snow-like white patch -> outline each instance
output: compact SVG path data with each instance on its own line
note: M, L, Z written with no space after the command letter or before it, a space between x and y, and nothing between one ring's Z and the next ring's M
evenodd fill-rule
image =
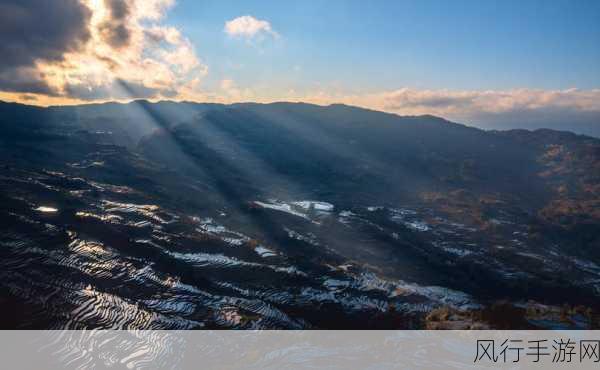
M405 222L404 225L409 228L414 230L422 232L430 230L430 228L425 222L419 221L412 221L408 222Z
M313 216L320 216L327 215L334 210L335 206L327 202L313 201L296 201L288 203L274 199L270 199L266 202L260 201L254 201L254 204L261 207L287 213L310 221L316 224L321 224L317 221L310 218Z
M434 303L448 305L459 309L474 308L479 306L470 295L463 292L438 286L422 286L414 283L410 283L400 280L389 280L381 278L371 273L363 273L349 286L365 292L372 291L379 291L387 293L388 297L393 298L402 295L419 295L425 297Z
M310 210L313 209L317 211L330 212L334 210L334 205L331 204L326 202L312 201L299 201L291 203L306 210Z
M350 211L346 210L339 212L339 214L338 221L343 224L348 225L351 223L351 219L354 218L358 217L357 216L356 214Z
M159 206L148 204L143 204L123 203L106 200L101 200L105 213L133 213L157 222L160 224L171 224L175 222L180 218L177 215L161 210Z
M413 210L405 208L398 208L396 209L391 209L389 210L392 215L393 220L394 219L403 219L408 216L412 216L417 215L417 212Z
M423 221L416 219L418 212L414 210L406 208L397 208L393 209L389 209L390 215L390 219L395 222L402 224L407 227L413 230L421 232L430 230L430 226Z
M450 247L443 247L443 250L449 253L462 257L472 254L474 252L472 252L468 250Z
M511 222L506 220L491 218L493 219L489 219L489 222L492 224L497 225L501 225L505 224L509 225L514 223Z
M270 200L270 203L263 202L259 201L255 201L254 203L262 208L271 209L283 212L306 219L309 219L307 215L304 213L294 210L291 205L273 200Z
M356 215L353 212L349 211L344 210L346 211L341 211L339 214L339 216L344 217L351 217Z
M262 257L265 258L271 257L275 257L277 254L273 251L260 245L254 249L257 254Z
M204 218L192 217L192 220L200 224L196 230L201 233L219 237L222 240L231 245L239 246L250 240L250 238L243 234L238 232L227 229L225 226L218 224L211 218Z
M332 290L339 290L348 287L350 284L350 282L336 279L329 278L324 281L323 284L327 289Z
M167 251L167 254L172 257L200 267L229 268L233 268L241 266L247 267L266 268L278 272L294 275L307 276L306 274L294 266L282 266L263 264L241 260L237 258L226 256L222 254L196 253L183 253Z
M287 228L284 228L290 238L306 242L310 244L315 246L319 246L320 244L317 238L314 234L310 233L308 235L304 235L286 227Z
M58 209L51 207L44 206L40 206L34 209L35 210L39 212L46 213L54 213L58 212Z

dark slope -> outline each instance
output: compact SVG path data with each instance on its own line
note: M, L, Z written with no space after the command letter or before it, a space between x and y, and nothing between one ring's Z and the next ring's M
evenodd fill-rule
M423 327L428 312L442 306L481 314L486 325L498 327L498 310L486 310L502 299L519 318L511 328L555 326L554 319L534 321L529 312L560 316L553 307L524 310L528 300L554 305L567 304L575 318L568 328L592 325L576 306L584 303L597 311L600 271L599 236L600 140L552 130L487 132L430 116L404 117L340 105L326 107L290 103L225 105L138 101L134 103L42 108L0 103L0 300L10 307L29 307L17 321L25 327L90 327L187 328L191 327L290 328L306 327L371 328ZM96 310L76 310L92 302Z
M542 170L537 158L539 150L522 144L508 136L491 133L457 124L432 116L404 117L339 105L327 107L299 104L278 103L267 105L239 104L230 108L207 112L189 123L176 126L143 139L140 148L148 155L167 161L173 157L172 152L184 150L192 159L199 158L203 166L214 165L225 170L229 164L243 171L256 174L253 161L263 166L263 170L271 173L270 179L246 179L246 183L263 180L271 181L284 180L300 186L300 190L317 196L327 194L347 199L349 194L378 202L413 199L423 193L438 191L444 192L464 188L477 192L503 193L517 196L521 193L528 193L522 200L524 207L539 205L548 199L549 193L543 181L532 175ZM253 191L271 192L267 185L260 183ZM187 164L177 159L171 165Z

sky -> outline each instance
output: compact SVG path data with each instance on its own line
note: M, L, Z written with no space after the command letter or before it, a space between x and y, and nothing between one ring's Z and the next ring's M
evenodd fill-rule
M0 100L46 105L139 99L238 102L302 101L320 104L344 103L402 114L435 114L457 120L539 120L557 117L600 124L600 1L400 1L307 1L89 0L0 0L0 55L9 56L0 61Z

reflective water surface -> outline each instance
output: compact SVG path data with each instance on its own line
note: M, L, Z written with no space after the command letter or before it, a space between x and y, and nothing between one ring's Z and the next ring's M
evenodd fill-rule
M463 313L482 308L482 302L470 293L426 282L444 281L408 251L388 251L400 233L428 234L431 248L449 262L468 259L475 263L484 263L505 279L522 278L534 273L516 265L520 260L543 261L547 270L570 269L583 278L578 282L598 290L600 267L591 262L578 261L552 252L523 248L520 239L526 231L515 225L512 239L487 251L479 248L476 229L438 217L426 208L368 206L342 210L325 201L303 200L249 199L245 210L227 210L187 212L171 208L161 198L127 186L105 184L77 175L45 170L34 173L9 170L1 178L6 206L1 213L1 282L9 306L14 305L15 327L150 329L239 328L388 327L405 328L422 327L425 315L441 307ZM240 218L253 218L253 211L270 220L274 236L240 228ZM571 327L589 326L584 316L573 314ZM559 325L551 320L540 327ZM510 224L510 219L497 221Z

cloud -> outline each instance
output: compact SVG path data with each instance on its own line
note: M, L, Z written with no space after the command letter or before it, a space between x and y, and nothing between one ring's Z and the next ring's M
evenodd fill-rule
M128 18L130 15L130 11L129 4L124 0L104 0L105 5L108 15L105 20L98 25L98 31L104 41L115 48L120 48L127 45L131 38L131 32L128 25Z
M583 90L579 89L550 90L534 89L490 90L481 91L475 90L453 90L441 89L437 90L408 88L364 94L347 94L342 91L330 92L324 88L318 91L288 97L295 101L301 99L319 104L343 103L367 107L390 112L406 115L433 114L448 117L468 117L483 114L505 114L511 112L531 112L548 109L595 112L600 110L600 89Z
M51 2L44 0L21 0L0 3L0 12L0 54L10 56L0 59L0 96L21 93L37 94L38 102L58 103L82 101L145 98L172 98L178 96L196 96L207 68L198 57L190 41L178 29L161 23L164 13L173 5L174 0L56 0Z
M257 100L257 97L252 89L245 88L241 88L237 85L235 81L231 79L222 79L219 85L221 92L221 97L220 101L229 102L239 102Z
M38 61L50 63L63 61L66 53L75 52L82 49L91 36L88 28L91 12L85 5L76 0L61 0L47 1L25 0L4 0L0 4L0 90L22 92L50 93L51 89L46 82L44 75L34 67Z
M570 108L578 110L600 110L600 90L580 90L576 89L556 90L523 89L503 90L471 91L431 90L418 90L405 88L381 94L383 109L394 111L421 111L426 110L447 115L459 115L466 116L478 113L504 113L512 111L541 109L550 107L561 108Z
M279 37L278 33L274 31L271 25L268 21L256 19L255 17L249 15L245 15L236 18L225 23L224 32L233 37L238 37L250 39L260 36L269 35L275 37Z
M236 86L234 81L230 79L223 79L220 83L220 87L222 90L229 91Z
M584 90L575 89L557 90L518 89L499 91L477 91L419 90L403 89L382 94L382 109L399 113L423 113L434 114L458 121L485 128L507 129L520 128L550 128L600 136L600 89Z
M0 70L0 90L2 90L17 93L32 93L50 95L56 95L55 91L46 83L44 74L39 71L34 67L26 66L19 66Z

